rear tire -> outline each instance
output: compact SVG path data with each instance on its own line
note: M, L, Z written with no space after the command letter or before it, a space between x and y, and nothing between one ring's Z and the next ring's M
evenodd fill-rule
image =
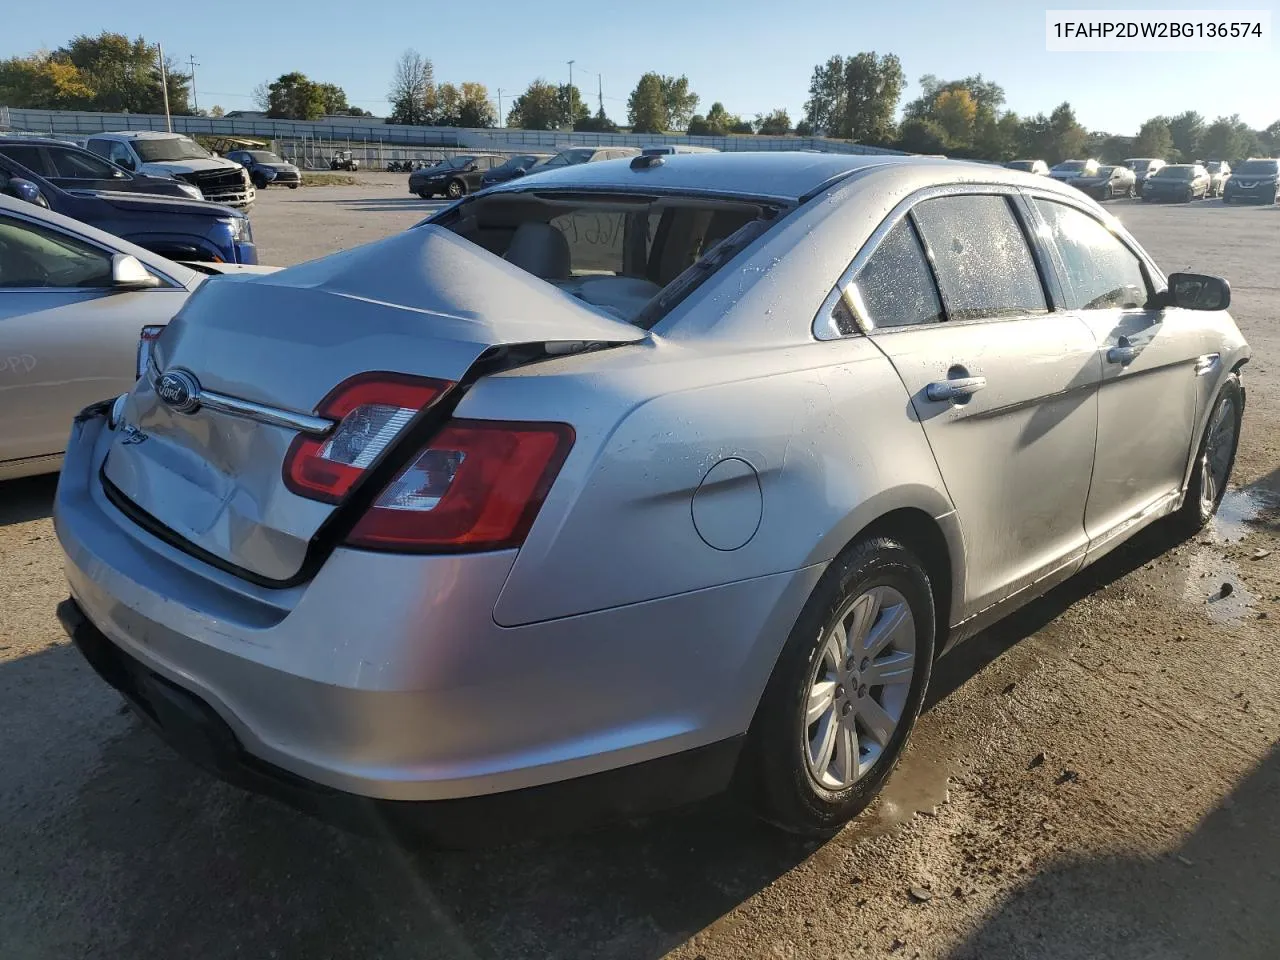
M875 797L901 755L922 704L934 657L935 612L929 575L917 557L894 539L879 537L855 543L830 565L805 605L775 665L750 730L741 775L760 816L785 830L802 835L829 836L862 811Z
M1197 449L1196 458L1181 508L1172 518L1173 524L1185 538L1192 536L1203 528L1216 512L1228 485L1237 451L1243 412L1243 396L1238 375L1232 372L1219 390Z

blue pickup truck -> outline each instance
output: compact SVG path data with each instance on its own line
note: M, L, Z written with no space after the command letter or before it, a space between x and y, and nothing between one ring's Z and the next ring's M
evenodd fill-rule
M0 155L0 192L36 204L118 236L146 249L176 261L257 264L257 254L248 217L239 211L209 202L154 195L94 190L64 190L10 158Z

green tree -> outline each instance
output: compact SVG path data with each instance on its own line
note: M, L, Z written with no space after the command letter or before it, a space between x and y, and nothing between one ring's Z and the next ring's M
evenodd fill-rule
M496 125L496 114L485 85L477 82L463 82L460 87L459 126L466 128L490 128Z
M580 89L575 85L560 85L557 89L558 119L557 128L575 129L577 124L587 120L590 116L590 111L583 99Z
M987 115L981 115L977 121L973 149L974 156L985 159L1003 161L1015 159L1021 145L1022 133L1022 122L1016 113L1010 111L1002 113L995 119Z
M223 107L215 104L209 111L209 116L212 118L221 118L225 115L225 111Z
M1079 157L1083 152L1088 133L1077 121L1073 109L1068 102L1064 102L1054 109L1049 117L1049 128L1052 138L1050 147L1046 159L1053 158L1049 161L1054 164L1065 159Z
M413 125L429 125L436 115L436 89L432 62L411 48L404 51L394 67L393 76L387 98L393 107L387 123Z
M431 121L431 125L456 127L460 126L461 98L461 92L453 83L443 83L437 86L435 95L436 103L436 110L434 116Z
M166 84L162 85L157 47L141 37L131 40L123 34L104 31L96 36L78 35L52 55L55 60L74 65L83 81L93 92L89 109L106 112L163 113L166 86L170 113L190 114L188 75L180 72L171 60L165 59Z
M949 89L941 92L936 96L931 112L931 118L944 132L949 143L964 146L972 145L975 135L975 123L977 116L977 104L966 89Z
M928 154L941 154L946 152L946 133L938 123L929 119L914 118L904 121L900 128L898 138L895 144L897 148L911 153Z
M14 107L34 109L92 109L94 91L77 67L64 59L56 59L46 52L22 57L14 57L0 61L0 102Z
M997 84L986 80L979 74L952 81L943 81L931 73L920 77L921 95L904 106L905 120L919 119L932 121L945 131L949 149L960 155L994 159L1009 158L1005 154L1018 152L1007 136L1011 131L1010 126L999 127L1002 117L1001 108L1005 100L1004 90Z
M1200 144L1201 158L1205 160L1216 160L1237 161L1257 152L1260 139L1256 133L1239 119L1238 114L1230 117L1219 117L1205 129Z
M1133 147L1135 157L1166 158L1173 152L1173 141L1169 120L1161 115L1149 119L1142 124Z
M798 137L811 137L815 135L813 126L807 118L803 118L797 122L795 132Z
M699 96L689 90L689 85L686 75L678 77L661 76L662 95L666 113L665 122L665 129L675 130L683 128L687 125L699 102Z
M874 52L864 52L848 59L845 64L845 114L840 135L864 144L886 144L892 141L896 130L895 115L905 81L905 77L899 59L891 53L880 57Z
M1263 130L1258 132L1259 152L1270 157L1280 155L1280 120L1277 120Z
M1203 117L1195 111L1187 111L1170 118L1169 123L1174 155L1168 158L1174 161L1193 162L1200 154L1200 140L1204 133L1205 125Z
M619 128L616 123L609 118L601 107L596 114L576 122L574 126L575 131L594 132L606 132L610 133L617 132Z
M317 84L323 102L325 115L360 115L352 113L352 107L348 104L345 91L337 85L329 83Z
M559 89L540 77L532 82L524 92L515 99L508 113L506 123L508 127L532 130L550 130L559 128L561 117Z
M668 116L661 76L651 72L643 75L630 95L628 101L628 115L629 123L633 131L639 133L662 133L667 129Z
M791 133L791 122L788 112L783 108L778 108L765 115L757 115L756 122L756 129L759 134L770 136L783 136Z
M846 95L844 58L838 55L830 57L826 63L815 66L809 88L809 99L805 101L803 122L810 135L837 136L845 116L845 101Z
M278 119L319 120L325 115L325 95L321 85L312 81L299 71L284 74L268 85L268 95L267 116Z

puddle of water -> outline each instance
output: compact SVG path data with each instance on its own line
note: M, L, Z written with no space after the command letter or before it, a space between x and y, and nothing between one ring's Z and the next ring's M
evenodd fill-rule
M919 742L909 750L882 789L875 804L857 821L858 833L864 836L873 836L894 831L919 814L933 816L937 814L938 808L949 801L949 782L956 769L953 761L929 755L933 752Z
M1190 605L1203 605L1210 619L1218 623L1238 623L1250 615L1255 598L1244 585L1235 566L1225 559L1208 550L1190 553L1182 599ZM1224 584L1229 585L1230 591L1227 597L1220 596Z
M1241 540L1251 532L1250 525L1264 509L1280 505L1280 501L1267 491L1259 489L1229 489L1223 498L1216 514L1202 535L1206 535L1213 539L1230 542Z

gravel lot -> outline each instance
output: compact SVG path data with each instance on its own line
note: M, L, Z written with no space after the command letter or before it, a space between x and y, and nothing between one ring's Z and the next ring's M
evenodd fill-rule
M1224 274L1234 283L1234 314L1255 349L1235 487L1210 531L1180 546L1148 534L943 661L912 748L880 804L836 839L820 847L781 837L719 804L594 833L477 852L433 852L350 836L219 784L177 759L137 723L69 646L52 613L65 591L48 509L54 484L45 478L0 486L0 958L390 958L823 958L877 956L937 958L1275 958L1280 950L1280 658L1280 332L1280 207L1228 208L1215 201L1185 206L1110 205L1168 270L1191 267ZM294 263L409 226L435 206L407 196L402 175L371 174L357 186L265 192L252 215L264 262ZM1210 601L1225 582L1235 589L1226 600Z

